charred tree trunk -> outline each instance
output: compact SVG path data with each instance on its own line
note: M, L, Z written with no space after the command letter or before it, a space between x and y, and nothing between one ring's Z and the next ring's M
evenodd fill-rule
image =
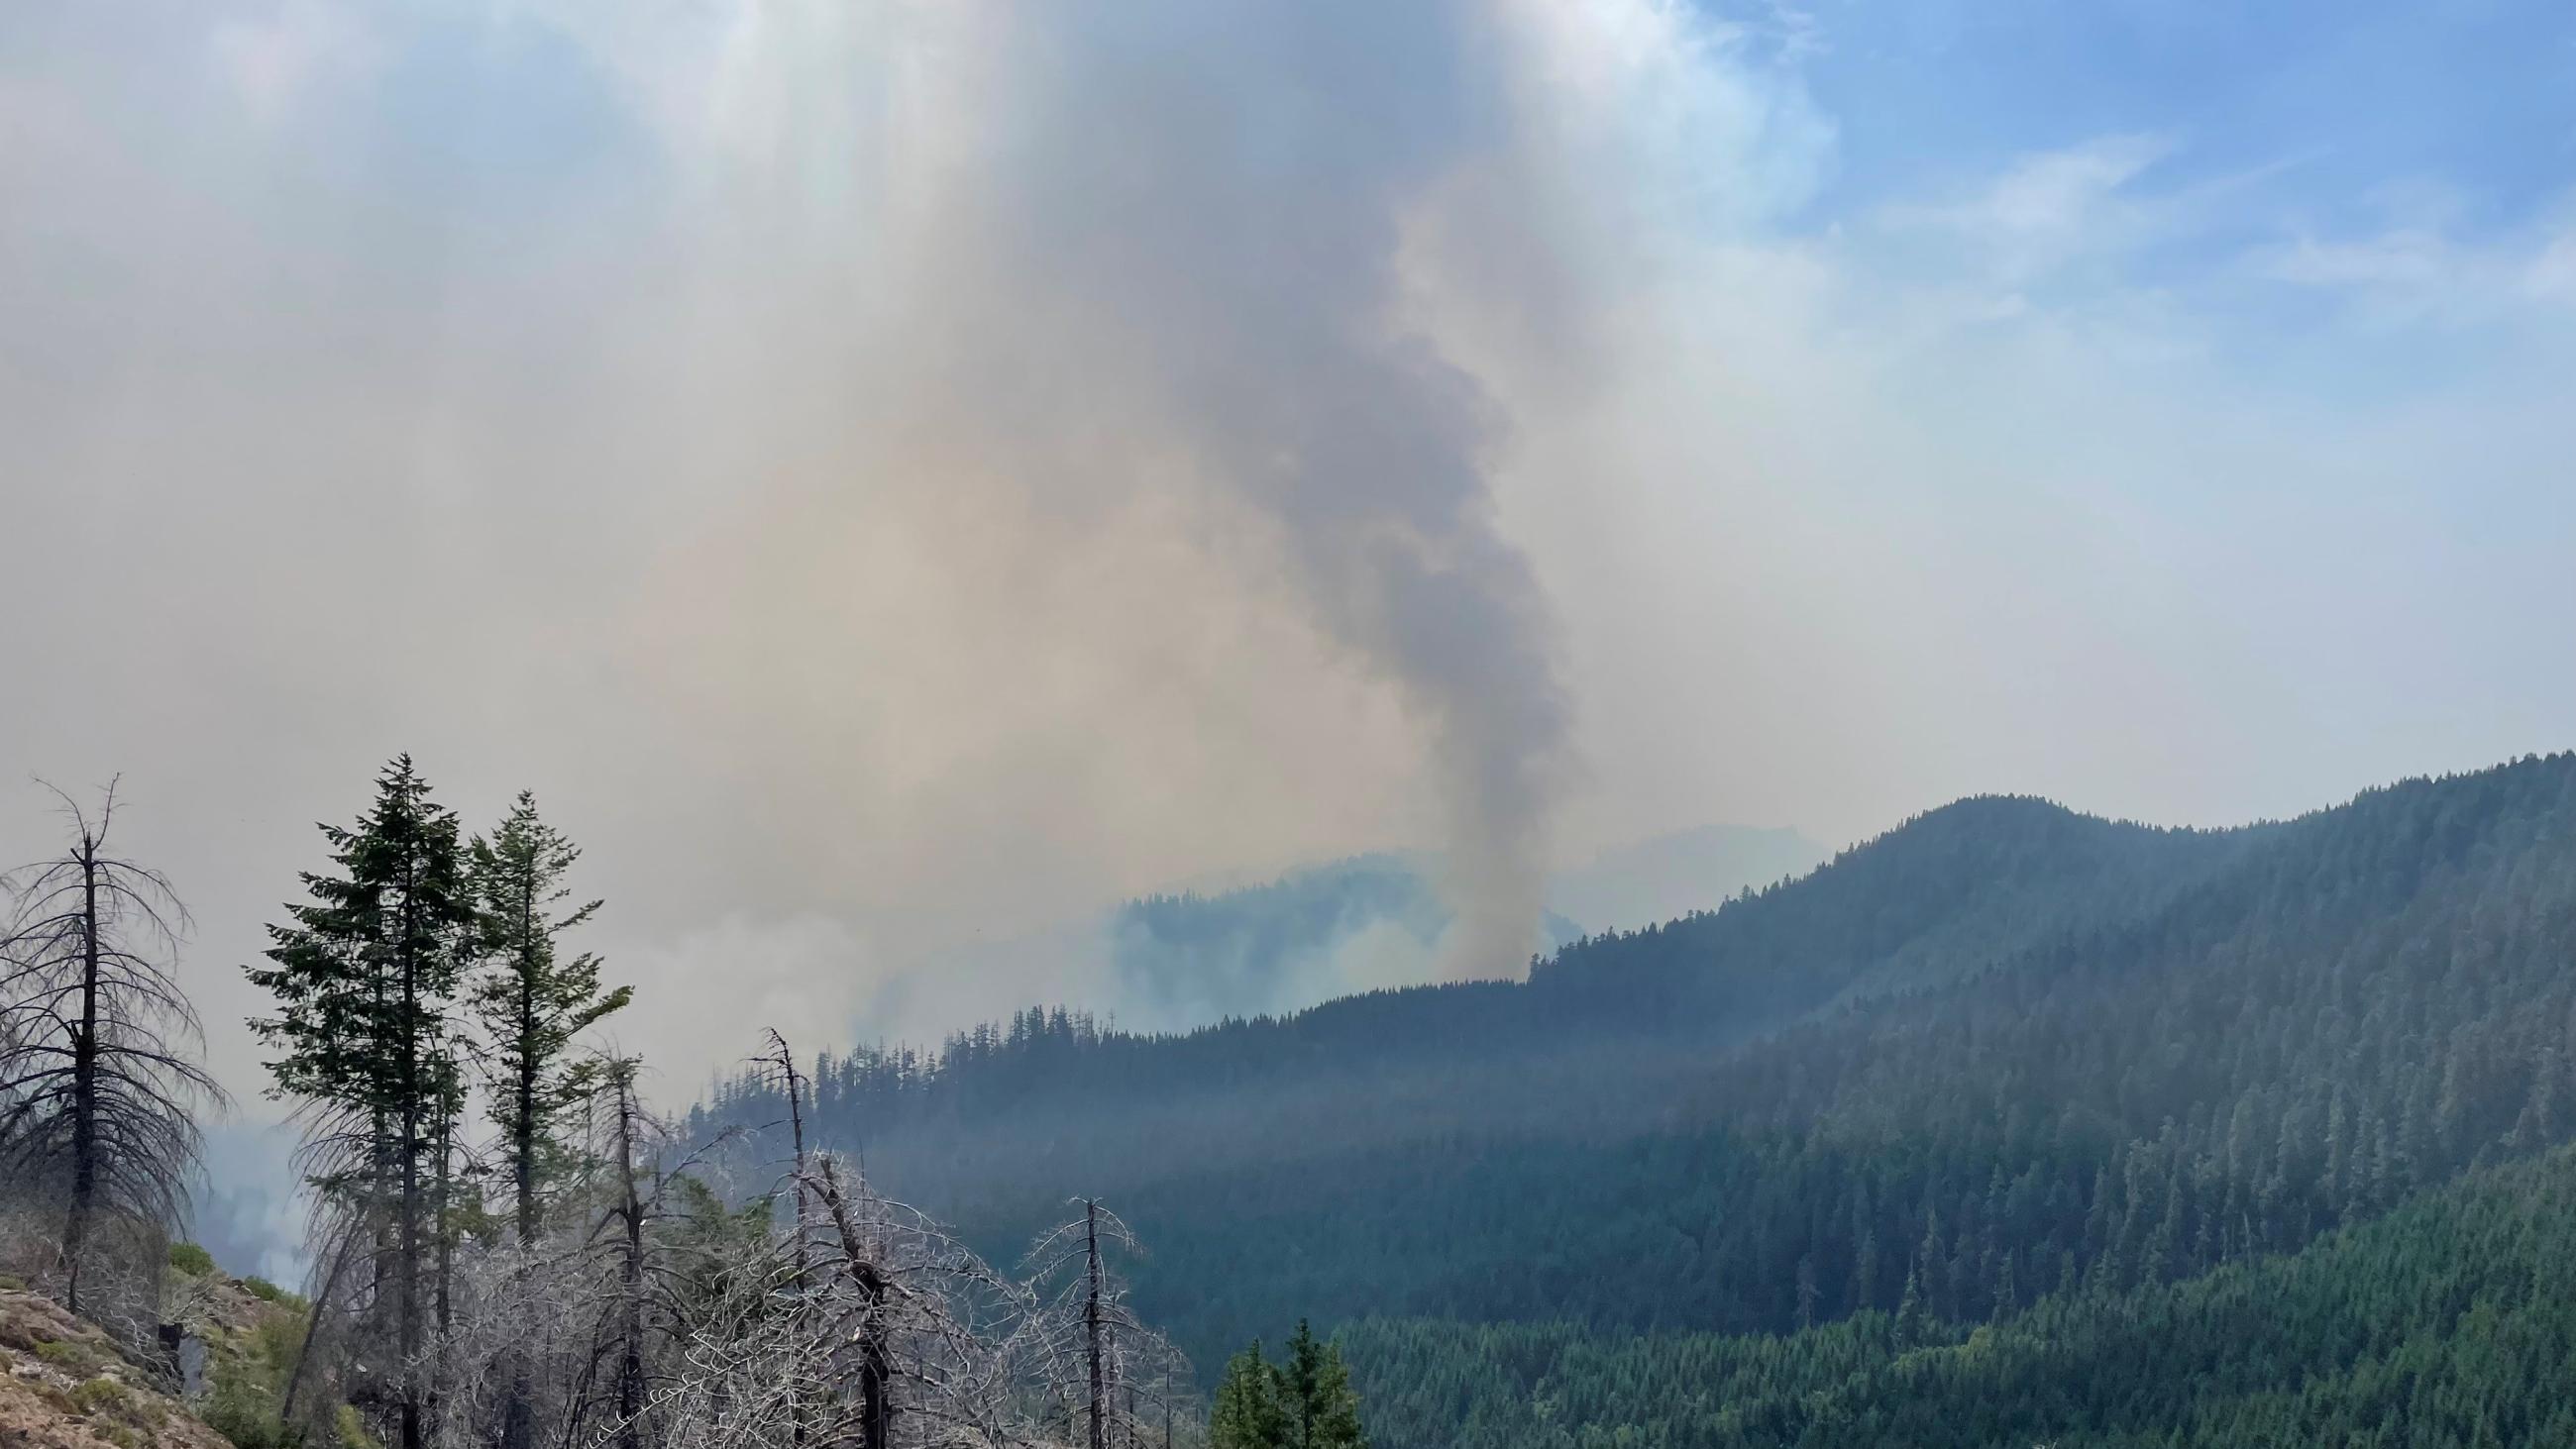
M1089 1381L1089 1449L1105 1449L1105 1422L1107 1406L1103 1351L1102 1277L1098 1232L1098 1202L1085 1201L1086 1290L1084 1318Z
M225 1099L198 1059L199 1024L173 974L188 915L166 877L107 848L117 801L113 782L95 815L56 790L73 829L59 855L0 872L0 1072L8 1107L0 1113L0 1185L13 1190L41 1187L45 1212L59 1212L60 1292L67 1309L98 1317L98 1271L111 1247L130 1245L108 1223L173 1226L184 1213L188 1175L199 1149L193 1104ZM126 1264L145 1285L156 1281L160 1264L137 1260Z
M457 1106L442 1086L437 1134L437 1162L431 1208L435 1258L433 1304L436 1349L443 1364L453 1332L453 1295L455 1234L452 1213L454 1131ZM440 1394L434 1382L428 1393L428 1417L433 1434L443 1411Z
M645 1392L642 1344L644 1283L643 1244L644 1207L637 1187L634 1135L635 1106L631 1076L621 1075L618 1085L618 1137L623 1193L620 1211L624 1227L620 1265L621 1303L621 1337L618 1394L621 1449L641 1449Z
M892 1287L868 1241L861 1236L851 1218L830 1158L820 1163L821 1196L842 1246L845 1271L860 1293L861 1313L855 1336L859 1360L860 1449L891 1449L894 1417L889 1312Z
M770 1036L786 1090L793 1149L793 1233L794 1291L801 1311L811 1295L809 1229L811 1210L807 1149L801 1112L801 1084L791 1050L781 1034L772 1028ZM809 1407L799 1395L790 1406L791 1442L800 1449L807 1442ZM863 1411L863 1421L873 1423L876 1417ZM873 1446L883 1446L882 1438L868 1441Z
M81 1019L73 1043L72 1163L71 1197L65 1235L66 1307L75 1314L82 1312L80 1285L97 1194L98 1172L98 1110L100 943L96 836L84 831L78 852L82 877L82 902L79 928L82 956Z
M865 1265L859 1277L866 1317L860 1340L861 1449L891 1449L893 1412L891 1401L892 1374L888 1353L886 1315L886 1283L873 1265Z

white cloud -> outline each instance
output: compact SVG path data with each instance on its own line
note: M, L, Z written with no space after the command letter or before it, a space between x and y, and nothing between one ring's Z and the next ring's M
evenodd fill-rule
M2563 304L2576 305L2576 226L2570 226L2560 230L2543 245L2525 270L2525 284L2534 296Z
M2397 208L2399 215L2384 229L2343 233L2311 232L2253 250L2246 265L2264 279L2347 298L2357 320L2374 327L2426 324L2455 328L2517 322L2536 304L2547 309L2576 300L2576 229L2564 204L2535 224L2477 234L2466 228L2459 199L2439 190Z
M1883 212L1879 223L1901 233L1931 232L1951 237L1994 281L2010 286L2024 285L2073 260L2130 249L2166 229L2160 202L2136 195L2132 184L2174 149L2170 139L2149 135L2114 135L2019 158L1999 174L1949 200L1895 205Z

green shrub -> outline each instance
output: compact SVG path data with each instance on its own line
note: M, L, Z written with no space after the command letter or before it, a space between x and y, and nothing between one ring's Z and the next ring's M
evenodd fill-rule
M281 1377L301 1352L306 1325L306 1308L299 1296L289 1295L287 1306L295 1310L293 1317L271 1316L263 1319L253 1330L253 1350L270 1373Z
M246 1332L221 1332L212 1344L208 1366L209 1395L200 1416L238 1449L295 1449L309 1443L300 1427L282 1424L279 1411L282 1385L302 1345L307 1309L304 1299L263 1280L246 1280L248 1290L286 1311L261 1313ZM338 1436L328 1434L321 1442L327 1446Z
M210 1275L215 1271L215 1265L208 1251L193 1242L173 1242L168 1249L168 1259L170 1266L191 1276L202 1277Z
M271 1396L255 1386L238 1381L219 1382L201 1413L204 1421L239 1449L289 1449L301 1439L280 1422Z
M75 1386L70 1397L79 1412L90 1416L122 1415L132 1406L133 1398L130 1391L118 1381L103 1376L91 1378Z
M73 1340L47 1340L34 1344L34 1352L48 1364L67 1370L88 1373L100 1366L101 1358L89 1345Z

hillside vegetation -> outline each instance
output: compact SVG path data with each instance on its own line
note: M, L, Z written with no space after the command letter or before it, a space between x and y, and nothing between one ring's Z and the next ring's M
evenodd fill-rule
M188 1244L173 1250L162 1307L205 1350L197 1383L186 1383L178 1362L145 1362L115 1338L39 1293L0 1285L0 1444L13 1449L228 1449L265 1449L282 1441L274 1428L276 1387L296 1347L303 1321L300 1301L263 1283L230 1279Z
M2485 1171L2361 1227L2335 1231L2295 1255L2254 1258L2182 1282L2053 1296L1998 1324L1961 1333L1908 1313L1871 1313L1785 1337L1672 1334L1604 1337L1573 1325L1364 1320L1345 1333L1382 1441L1480 1449L1899 1444L1936 1449L2027 1443L2168 1449L2308 1445L2432 1448L2576 1443L2576 1404L2562 1390L2576 1351L2576 1157L2562 1149L2541 1161Z
M1779 1333L1912 1311L1944 1331L2195 1278L2372 1221L2479 1168L2540 1153L2576 1131L2576 755L2388 787L2298 820L2228 831L2151 830L2015 798L1968 800L1914 820L1801 879L1658 928L1576 942L1521 982L1389 992L1171 1038L1125 1036L1061 1014L1034 1013L931 1053L865 1052L827 1063L817 1079L824 1133L863 1150L880 1181L997 1242L1043 1214L1050 1186L1076 1176L1116 1199L1157 1251L1137 1272L1137 1300L1200 1357L1309 1313L1322 1324L1401 1314L1473 1324L1568 1324L1585 1333ZM748 1082L717 1100L701 1123L775 1112ZM1355 1370L1385 1384L1374 1338L1353 1336Z

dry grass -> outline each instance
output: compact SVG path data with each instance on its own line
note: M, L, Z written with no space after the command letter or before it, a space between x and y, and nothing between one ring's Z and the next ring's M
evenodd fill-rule
M0 1289L0 1444L13 1449L229 1449L228 1442L150 1384L148 1377L96 1328L76 1320L48 1300L23 1291Z

